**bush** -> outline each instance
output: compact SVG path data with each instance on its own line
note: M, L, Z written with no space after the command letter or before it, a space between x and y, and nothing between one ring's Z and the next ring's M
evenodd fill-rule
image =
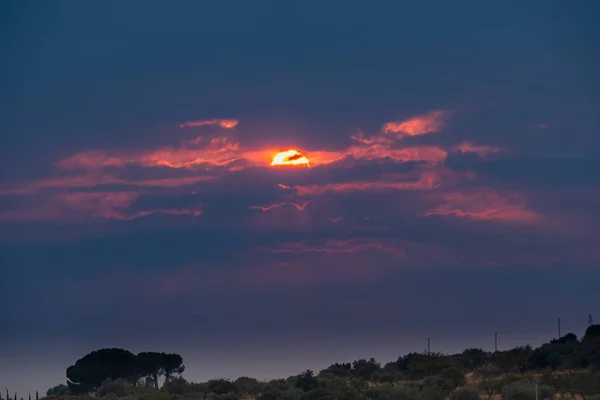
M394 370L383 370L379 371L375 371L371 377L371 381L376 382L387 383L399 381L404 379L403 375L400 371Z
M211 393L206 396L206 400L239 400L239 396L235 393L234 392L230 392L228 393L218 393L220 394L215 393Z
M286 390L279 390L275 388L270 388L266 390L257 397L257 400L299 400L300 396L298 391Z
M101 397L102 400L117 400L118 398L118 396L114 393L109 393Z
M59 385L49 388L46 393L47 396L62 396L71 395L71 392L68 386L64 384L59 384Z
M113 393L116 397L123 397L128 395L127 389L124 383L120 381L111 381L107 380L97 389L95 395L98 397L105 397Z
M238 394L244 395L255 396L263 390L263 384L255 378L245 377L240 377L234 381L234 384Z
M440 373L441 377L450 381L451 381L454 388L464 386L466 383L466 378L464 372L461 368L452 367L448 367L443 369Z
M536 384L529 382L521 382L507 385L502 388L502 399L521 400L536 400ZM554 400L554 389L545 385L537 385L538 396L537 400Z
M380 387L372 387L368 388L365 392L365 397L375 400L410 400L411 398L405 390L398 388L388 387L382 386Z
M175 377L177 378L172 378L164 384L163 389L167 391L169 394L173 394L180 395L190 392L190 386L188 382L185 378L181 377Z
M460 388L455 390L451 393L450 400L480 400L480 394L478 390L474 388L466 387L464 388Z
M167 392L160 390L152 390L142 395L141 400L170 400L170 396Z
M213 392L219 395L223 394L236 393L236 387L234 383L227 379L214 379L210 380L206 383L208 393L209 392Z

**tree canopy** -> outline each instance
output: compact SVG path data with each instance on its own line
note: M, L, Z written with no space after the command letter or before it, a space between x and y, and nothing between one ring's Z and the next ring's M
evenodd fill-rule
M118 348L106 348L91 352L83 357L67 368L66 373L68 379L67 384L70 391L75 394L89 393L99 388L104 381L122 379L134 384L143 378L149 378L157 389L159 386L159 380L162 376L166 379L183 372L185 368L182 357L177 354L173 354L153 352L143 352L136 355L127 350Z

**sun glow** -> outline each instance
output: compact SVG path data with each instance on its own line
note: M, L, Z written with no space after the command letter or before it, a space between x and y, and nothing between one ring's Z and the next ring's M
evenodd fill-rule
M290 150L279 152L273 159L270 166L296 166L305 165L310 168L310 164L308 158L303 154L296 150L290 149Z

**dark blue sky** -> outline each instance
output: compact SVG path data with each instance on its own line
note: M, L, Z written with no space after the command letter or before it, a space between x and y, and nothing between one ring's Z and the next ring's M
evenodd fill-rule
M185 376L194 380L245 375L271 377L370 355L388 362L404 352L421 350L430 336L434 350L449 351L493 344L493 332L499 331L501 346L539 342L554 336L556 317L562 317L564 329L582 333L588 314L600 310L600 236L595 222L600 216L600 30L594 17L599 6L591 0L570 4L558 1L483 3L479 1L363 2L276 1L164 2L155 1L53 2L31 1L5 2L0 13L0 289L0 309L5 326L0 337L0 372L18 392L41 390L65 380L64 369L89 350L109 346L181 352L188 367ZM270 166L274 155L293 148L307 156L311 166Z

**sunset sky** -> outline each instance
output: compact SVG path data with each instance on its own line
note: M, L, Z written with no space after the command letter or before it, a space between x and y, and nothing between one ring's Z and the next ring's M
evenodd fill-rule
M467 347L493 348L495 331L501 348L528 343L536 345L557 335L557 318L561 317L563 332L583 333L590 313L600 319L600 35L596 2L517 1L268 1L23 1L3 2L0 9L0 307L0 387L24 394L66 381L65 368L87 352L103 347L176 352L183 356L188 380L246 376L269 379L371 355L386 363L407 352L424 350L430 337L432 351L459 351ZM309 162L291 166L271 165L276 154L297 149Z

